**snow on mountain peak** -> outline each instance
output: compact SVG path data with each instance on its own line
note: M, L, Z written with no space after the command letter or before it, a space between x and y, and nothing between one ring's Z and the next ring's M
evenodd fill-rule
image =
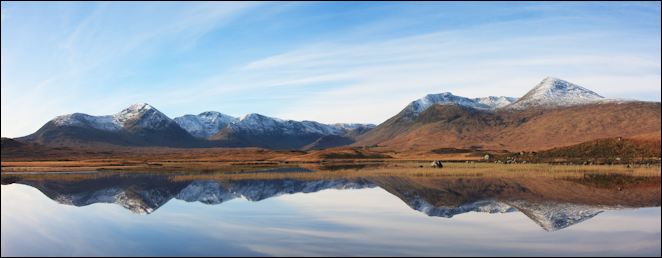
M59 116L52 120L55 125L60 126L70 126L85 127L89 127L101 130L114 131L120 130L121 126L114 121L113 116L93 116L81 113L75 113L71 114Z
M449 92L445 92L437 94L429 94L424 97L410 103L405 109L409 117L415 117L430 107L439 104L443 105L448 104L454 104L480 110L491 111L499 109L512 109L521 110L534 107L558 107L610 101L598 94L581 86L553 77L546 77L535 87L522 97L518 99L517 98L502 96L492 96L472 99L455 95Z
M366 128L367 129L371 129L377 126L374 124L369 124L351 123L336 123L331 125L342 130L353 130Z
M282 121L281 119L270 117L256 113L249 113L239 118L239 121Z
M307 134L330 135L344 135L353 130L359 129L363 130L372 129L375 125L355 124L325 124L313 121L305 121L286 120L270 117L255 113L250 113L229 124L229 126L233 131L254 134L273 133L289 135Z
M155 110L152 106L146 103L137 103L128 107L116 114L114 116L118 124L123 125L127 122L126 121L132 120L137 118L144 113L149 111L150 110Z
M553 77L546 77L536 86L517 101L506 107L510 109L517 109L519 110L534 107L556 107L578 105L592 103L603 100L605 98L592 91L578 85Z
M214 111L206 111L197 115L185 115L180 117L176 117L174 120L177 124L192 135L201 138L207 138L217 133L231 123L237 121L237 118Z
M448 104L454 104L481 110L494 110L510 104L511 103L516 100L516 98L500 96L500 97L491 96L487 97L470 99L465 97L455 95L449 92L444 92L437 94L429 94L424 97L410 103L406 108L407 112L414 117L418 115L432 106L439 104L443 105Z
M152 106L146 103L138 103L132 105L118 113L113 116L115 122L119 125L123 127L127 126L128 122L133 122L133 126L134 125L145 128L161 128L166 126L172 121L169 117L162 113Z
M153 109L155 108L147 103L136 103L126 108L130 110L140 111L145 110Z
M256 133L262 133L276 130L281 127L282 127L283 121L279 119L270 117L255 113L251 113L243 116L237 120L233 122L228 125L233 131L240 131Z
M80 113L76 113L59 116L52 120L53 123L58 126L73 126L91 128L107 131L118 131L125 127L129 122L133 122L132 125L147 128L158 128L166 126L170 123L171 119L147 103L137 103L126 108L115 115L95 116Z
M488 96L490 97L475 98L473 99L477 102L486 105L490 107L490 109L496 109L504 107L516 101L518 99L513 97L499 96Z
M479 109L490 109L487 105L480 104L471 99L459 96L454 95L449 92L445 92L437 94L429 94L424 97L414 101L410 103L407 108L412 114L416 115L420 114L431 106L437 104L457 104L463 106L471 107Z

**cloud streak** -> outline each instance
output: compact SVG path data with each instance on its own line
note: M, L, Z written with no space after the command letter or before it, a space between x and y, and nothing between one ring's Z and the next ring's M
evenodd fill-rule
M470 97L494 95L521 96L546 76L555 76L589 88L607 97L621 97L660 101L660 22L659 4L626 5L612 4L516 4L509 5L449 4L410 5L399 3L345 5L338 3L299 4L211 3L108 4L56 5L37 8L33 5L7 5L3 3L2 42L2 135L14 137L28 134L56 115L74 112L111 114L134 102L148 102L171 116L214 110L236 115L256 112L288 119L334 122L380 123L401 110L409 102L426 94L447 91ZM51 23L44 28L37 26L34 16Z

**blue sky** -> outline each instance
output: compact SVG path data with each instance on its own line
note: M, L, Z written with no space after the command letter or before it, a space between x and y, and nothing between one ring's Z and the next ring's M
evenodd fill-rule
M147 102L172 117L212 110L236 116L257 113L288 119L328 122L351 122L380 123L398 112L411 101L430 93L450 92L467 97L502 95L519 97L547 76L558 77L591 89L606 97L660 101L661 69L660 2L586 3L519 3L339 2L184 3L28 3L3 1L1 43L2 137L15 137L29 134L57 115L80 112L96 115L113 114L133 103Z

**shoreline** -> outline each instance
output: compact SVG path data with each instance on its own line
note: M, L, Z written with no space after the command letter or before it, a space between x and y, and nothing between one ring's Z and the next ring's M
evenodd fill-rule
M376 168L391 169L406 169L411 171L449 173L471 171L484 173L495 172L521 171L542 172L568 171L581 172L632 172L643 171L660 173L662 167L658 164L651 165L641 164L586 165L541 163L513 164L508 164L488 162L454 161L444 161L444 168L431 168L429 160L355 160L313 161L299 162L264 160L248 161L151 161L142 163L113 160L96 161L88 160L81 161L2 161L1 174L51 174L113 172L186 172L200 173L209 172L227 173L255 171L267 169L300 168L312 171L330 171L371 169ZM276 171L268 173L280 173Z

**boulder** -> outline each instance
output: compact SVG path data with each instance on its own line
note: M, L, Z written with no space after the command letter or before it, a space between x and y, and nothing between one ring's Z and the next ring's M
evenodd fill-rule
M431 167L436 168L443 168L443 164L441 160L436 160L431 163Z

